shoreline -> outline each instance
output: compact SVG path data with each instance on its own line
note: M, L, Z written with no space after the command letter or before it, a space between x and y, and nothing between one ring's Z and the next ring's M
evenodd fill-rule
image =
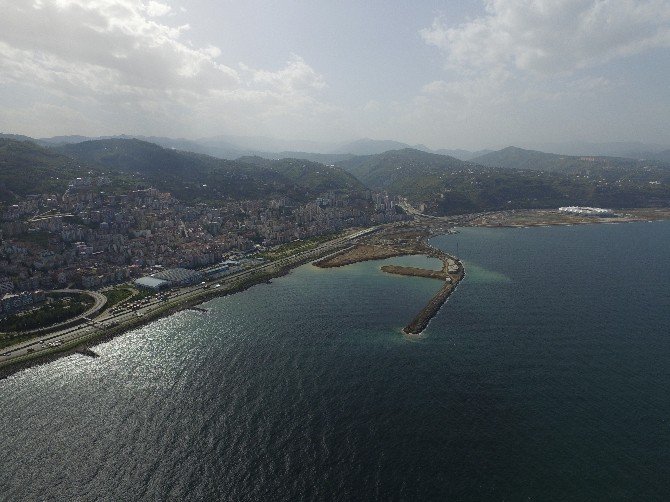
M52 362L58 359L86 351L100 344L157 320L166 317L183 310L187 310L215 298L236 294L259 284L268 283L271 279L287 275L294 268L324 257L339 253L342 249L336 250L333 254L333 246L339 247L344 238L339 238L324 244L318 248L304 252L302 256L289 263L281 264L287 260L279 260L277 264L270 262L265 266L272 266L272 270L267 271L249 270L250 276L244 279L235 281L227 288L208 289L190 297L156 309L140 317L136 317L114 326L107 326L98 331L88 333L66 342L59 346L19 356L12 360L0 361L0 381L22 370ZM223 278L213 282L224 282ZM6 349L11 351L11 346ZM372 229L366 229L366 233Z
M434 270L394 265L385 265L381 267L382 272L398 275L420 277L441 280L444 284L402 331L406 336L417 336L422 333L456 288L465 275L463 264L459 259L435 247L428 242L429 237L450 233L450 229L443 228L438 221L432 221L427 225L423 222L415 221L413 225L401 225L384 229L368 239L370 241L325 259L318 260L314 265L323 268L332 268L346 266L354 263L410 255L419 255L436 258L442 261L442 270Z
M465 276L465 270L460 260L441 251L427 242L430 237L452 233L454 227L481 227L508 228L639 222L670 220L670 208L648 208L638 210L623 210L637 214L623 218L591 218L586 221L533 221L515 222L509 221L492 223L481 221L482 218L508 217L512 214L517 217L538 216L545 214L556 214L555 210L530 210L484 213L454 217L424 218L419 215L412 221L371 227L327 242L314 249L246 271L250 275L243 279L229 278L233 281L228 287L197 292L188 297L112 326L97 326L98 330L72 339L57 347L48 348L0 362L0 380L25 369L44 364L78 353L90 356L95 354L91 348L156 320L195 306L215 298L238 293L256 285L287 274L294 268L309 262L320 268L332 268L360 262L415 254L439 258L448 257L458 263L460 276L450 284L445 284L411 322L402 331L405 336L418 337L441 308ZM345 255L360 247L367 248L354 259ZM371 241L382 239L381 245L371 246ZM394 242L393 235L402 233L398 241ZM7 347L4 352L11 352L13 347ZM227 279L223 278L213 282L223 282ZM270 266L272 270L260 270Z

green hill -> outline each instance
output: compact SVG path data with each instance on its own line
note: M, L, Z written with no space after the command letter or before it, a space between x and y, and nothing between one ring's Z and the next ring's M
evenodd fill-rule
M115 171L134 175L155 187L170 192L180 199L211 201L225 197L254 199L281 195L300 200L331 190L357 190L364 188L358 180L342 169L329 167L313 162L294 159L269 160L258 157L245 157L234 161L161 147L155 144L135 139L106 139L59 146L57 150L71 157Z
M353 158L339 164L372 188L408 197L413 203L424 203L432 214L450 214L489 210L555 207L566 205L591 205L609 207L635 207L657 205L670 206L670 170L658 167L634 165L628 158L621 164L612 163L605 168L588 164L590 169L555 169L539 170L527 168L531 160L520 168L504 167L488 167L458 160L452 157L433 154L411 149L404 149L371 156ZM503 152L510 160L516 157L537 160L558 157L536 151L526 156L521 149L507 149Z
M211 201L225 197L240 198L256 198L267 197L279 194L297 197L301 195L292 182L281 174L270 169L241 162L220 159L204 155L163 148L155 144L133 139L109 139L59 146L58 151L77 159L102 166L112 171L133 174L141 178L144 182L162 190L168 191L178 198L189 201Z
M380 154L356 157L337 164L352 174L370 188L405 195L419 195L441 187L444 176L450 172L469 168L470 164L448 156L434 154L408 148L407 149L388 151Z
M237 160L240 162L250 164L265 168L279 173L296 184L302 186L311 191L319 193L332 190L358 190L365 189L364 185L355 177L340 167L335 166L331 167L323 164L302 159L295 159L289 158L270 160L261 157L255 156L253 157L242 157Z
M11 202L26 195L36 193L63 192L67 187L68 183L77 177L87 176L89 172L99 172L87 163L78 162L73 159L39 146L31 141L21 141L5 138L0 138L0 201Z
M630 170L637 170L646 168L657 169L663 169L669 167L662 162L653 160L639 160L628 158L600 156L574 156L554 154L531 150L527 150L515 147L508 147L501 150L489 153L472 159L473 162L484 166L534 170L549 172L554 171L573 174L588 173L604 173L608 171L616 172Z

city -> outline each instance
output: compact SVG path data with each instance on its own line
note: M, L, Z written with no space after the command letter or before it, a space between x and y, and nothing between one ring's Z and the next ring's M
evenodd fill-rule
M75 179L64 194L38 194L7 207L1 216L0 261L4 275L0 280L0 289L9 307L4 313L17 310L10 306L12 296L20 292L70 287L93 289L120 283L167 268L179 267L195 269L213 265L227 259L264 251L278 245L318 236L334 234L344 229L400 221L409 218L398 206L401 199L384 194L365 191L358 193L326 193L306 204L293 204L286 198L263 200L222 201L218 206L203 204L188 205L163 192L154 189L134 190L124 195L107 195L100 190L101 183L86 183Z

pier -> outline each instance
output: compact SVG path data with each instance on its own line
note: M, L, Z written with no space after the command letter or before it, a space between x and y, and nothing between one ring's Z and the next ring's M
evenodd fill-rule
M464 276L464 269L462 263L456 258L439 252L434 255L443 262L443 266L442 270L434 270L393 265L386 265L381 267L382 271L393 274L428 278L442 280L444 284L425 306L408 325L403 328L403 332L408 335L418 335L426 328L431 319L435 316Z

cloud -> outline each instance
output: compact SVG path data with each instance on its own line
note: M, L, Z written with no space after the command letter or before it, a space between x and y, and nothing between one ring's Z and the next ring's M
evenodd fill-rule
M172 9L169 5L158 2L152 0L145 6L145 10L150 17L159 17L164 16L170 13Z
M62 108L47 105L67 102L71 110L84 110L109 117L118 124L142 124L151 129L151 121L162 126L167 120L180 124L185 129L195 124L200 127L205 126L197 115L198 111L217 110L218 115L208 114L210 121L207 126L216 130L226 127L232 119L252 121L252 113L278 114L288 110L295 116L312 114L325 108L314 95L325 86L324 78L300 57L294 54L280 69L254 69L242 64L236 68L219 62L224 55L221 48L210 45L197 47L187 40L188 25L174 26L167 23L173 8L165 2L134 0L0 0L0 85L31 89L46 104L36 109L46 117Z
M573 71L601 64L610 60L639 53L651 48L670 46L670 3L666 0L485 0L486 14L450 28L443 18L435 19L432 26L419 31L425 43L438 47L445 53L450 66L465 72L478 71L500 66L540 74L554 74Z
M245 65L240 65L243 70L251 74L251 82L257 86L269 88L279 91L292 93L301 90L318 90L325 87L325 82L322 76L318 74L300 57L296 55L292 55L285 68L278 71L259 70L250 68Z
M236 71L216 62L212 48L194 48L180 40L187 26L173 27L157 22L149 17L149 12L166 12L167 6L153 2L145 4L128 0L78 0L42 1L38 4L25 0L18 0L2 6L3 14L0 18L0 70L9 71L10 78L39 85L50 84L57 90L66 90L74 86L84 91L88 88L101 93L189 90L202 92L213 88L232 87L238 84L239 77Z

